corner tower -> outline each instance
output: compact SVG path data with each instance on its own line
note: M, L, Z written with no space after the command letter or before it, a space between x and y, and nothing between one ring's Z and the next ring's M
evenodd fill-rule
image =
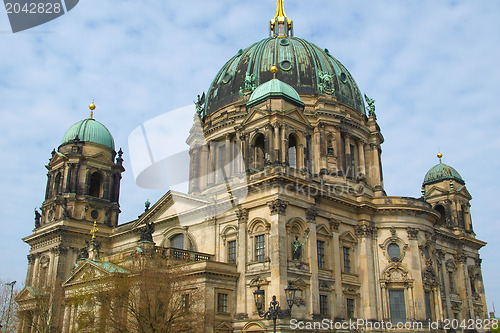
M23 239L30 247L28 270L25 284L26 286L18 300L23 312L23 318L34 318L34 323L44 319L36 319L37 314L32 300L45 295L54 295L73 267L82 249L88 247L89 233L94 225L99 225L100 236L110 233L117 224L120 211L118 202L119 196L121 173L125 171L122 165L122 150L116 153L112 135L105 126L93 118L94 102L89 106L91 112L89 117L74 124L67 130L59 147L54 151L46 168L48 169L45 199L41 207L41 212L35 211L35 228L32 234ZM49 309L57 322L50 323L51 326L60 327L62 320L59 307ZM103 242L103 252L109 251L109 243Z

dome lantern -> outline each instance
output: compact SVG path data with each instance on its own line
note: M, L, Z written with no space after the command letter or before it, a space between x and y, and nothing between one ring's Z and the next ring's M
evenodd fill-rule
M293 37L293 23L291 19L287 18L284 9L284 0L277 0L277 11L275 16L270 22L270 37L278 37L282 38L287 37Z

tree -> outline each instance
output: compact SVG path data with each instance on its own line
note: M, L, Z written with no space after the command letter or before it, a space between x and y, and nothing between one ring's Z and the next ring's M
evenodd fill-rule
M137 256L133 260L119 266L110 263L87 261L87 271L94 274L87 274L87 280L84 285L81 284L68 295L70 304L78 308L78 315L75 319L78 332L161 333L168 333L199 332L203 331L205 320L203 297L203 290L197 285L195 276L190 274L184 265L172 266L171 262L157 254L142 254ZM108 269L107 274L99 268ZM94 266L94 270L89 266Z
M24 327L24 331L40 333L53 333L61 331L62 317L62 313L61 302L64 298L64 292L60 282L57 281L53 284L44 286L40 288L29 286L22 290L16 298L17 303L19 303L18 320L20 323L20 327Z
M0 325L3 325L2 332L5 328L8 314L9 320L7 328L7 332L14 332L17 324L17 312L18 308L17 304L14 300L19 291L16 288L12 289L10 285L6 285L6 281L3 281L0 277ZM9 302L10 304L10 311L9 308ZM12 297L11 294L11 289L12 291Z

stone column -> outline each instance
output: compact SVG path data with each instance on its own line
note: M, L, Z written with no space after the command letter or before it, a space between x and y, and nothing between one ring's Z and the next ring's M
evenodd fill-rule
M288 163L288 142L286 130L287 129L286 125L282 125L281 132L281 141L282 139L281 146L281 163L285 163L284 164Z
M63 321L63 333L69 333L70 331L71 310L71 306L70 305L66 305L65 307Z
M343 175L345 175L345 171L344 166L345 157L343 151L342 138L340 126L336 126L335 129L336 152L337 162L337 170L342 172Z
M365 155L364 144L360 139L358 142L359 166L359 170L357 170L356 175L359 175L359 173L363 174L366 178L366 174Z
M201 169L200 176L200 189L202 190L206 188L208 184L209 168L210 170L209 164L210 166L209 155L208 146L204 144L201 148L201 152L200 165Z
M363 297L359 298L361 303L358 309L360 317L368 320L373 319L377 319L377 307L375 285L374 281L376 281L375 273L373 247L373 239L376 232L376 229L366 224L357 226L356 230L356 234L358 238L357 251L358 249L356 266L363 269L358 269L359 277L359 281L361 285L360 292Z
M326 124L320 122L319 127L319 133L320 131L319 137L319 141L320 161L320 170L325 171L327 170L326 145L326 133L325 135Z
M373 185L376 186L382 186L381 174L380 165L380 158L379 149L378 145L374 144L371 144L372 158L372 165L371 169L372 175Z
M309 232L309 238L305 246L307 246L308 250L307 252L309 256L306 258L304 253L303 260L309 263L311 275L310 280L309 300L308 301L311 305L311 309L313 314L320 314L319 289L319 285L318 274L319 276L317 249L316 218L318 214L316 207L313 206L306 210L306 218L308 225L309 230L306 230L306 236Z
M348 177L352 177L353 175L353 169L354 165L352 165L351 151L350 148L350 134L346 133L345 133L344 137L345 143L345 176Z
M266 244L270 260L271 272L269 294L265 296L268 301L272 295L276 295L278 301L285 306L286 300L284 297L284 290L287 286L287 250L286 227L286 209L289 203L278 198L267 203L270 210L270 228L269 243Z
M411 255L412 257L410 261L410 272L423 272L425 268L421 266L420 251L418 244L418 236L419 230L411 227L407 227L407 234L409 242L409 250L407 251L407 255ZM415 312L415 317L411 319L422 320L426 320L426 312L425 297L423 288L417 288L414 290L414 294L416 305ZM423 285L422 274L413 274L414 284L417 286Z
M329 255L334 259L332 260L333 266L333 271L335 282L335 294L334 313L334 317L342 317L341 309L342 309L344 301L344 296L342 290L342 265L340 253L342 253L339 238L339 230L340 222L332 218L329 222L331 233L332 231L333 239L332 249Z
M319 172L321 168L320 149L320 134L319 125L315 127L314 126L314 130L312 138L312 148L313 164L313 168L314 172L312 173L319 173Z
M237 269L240 276L237 283L237 290L242 299L239 300L236 305L236 314L247 314L253 310L247 308L247 300L245 296L247 295L247 289L245 276L247 260L247 254L246 252L249 245L247 245L247 232L248 210L244 208L241 208L236 211L236 213L238 220L237 254Z

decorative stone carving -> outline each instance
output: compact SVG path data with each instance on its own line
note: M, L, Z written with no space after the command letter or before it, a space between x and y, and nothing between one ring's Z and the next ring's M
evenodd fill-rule
M408 238L411 240L417 240L418 238L418 236L419 230L415 228L409 227L407 227Z
M355 227L356 236L363 238L372 237L376 234L376 228L368 225L367 225L359 225Z
M286 209L288 205L288 202L280 199L276 199L267 203L272 215L278 214L283 215L285 214Z
M340 221L339 221L335 219L331 218L329 221L330 228L332 232L338 232L340 224Z
M457 252L454 256L455 261L459 263L466 263L467 261L467 256L462 253L464 252Z
M393 237L397 237L397 235L395 227L391 227L390 230L392 238Z
M68 250L67 248L62 246L63 245L58 245L58 246L51 248L50 251L56 256L58 256L62 254L65 254Z
M480 268L481 267L482 259L478 257L474 259L476 267Z
M248 214L248 209L244 208L241 208L236 210L236 214L239 223L246 223L248 220L249 212Z
M29 264L35 263L34 262L37 256L37 254L29 254L27 255L28 263Z
M310 222L314 222L315 221L318 214L318 209L316 206L312 206L306 210L306 220Z

